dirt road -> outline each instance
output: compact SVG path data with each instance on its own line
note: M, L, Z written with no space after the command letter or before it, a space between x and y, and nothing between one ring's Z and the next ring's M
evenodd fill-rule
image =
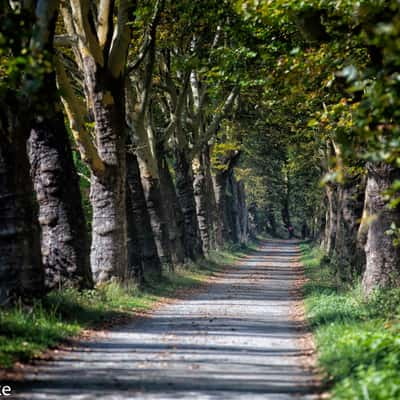
M82 341L75 350L61 354L58 360L43 362L28 373L24 387L18 389L18 398L33 400L66 399L70 400L97 399L144 399L261 400L313 399L312 374L302 366L298 339L302 334L290 314L294 304L290 293L299 272L292 266L300 252L296 243L287 241L268 241L263 244L257 252L243 260L214 282L203 292L191 298L167 305L156 311L152 317L111 331L105 337L86 342Z

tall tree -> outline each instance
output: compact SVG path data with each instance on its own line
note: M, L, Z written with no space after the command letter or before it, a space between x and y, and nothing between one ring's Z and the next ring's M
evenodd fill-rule
M80 148L83 158L87 162L91 172L91 187L90 198L93 211L92 232L91 265L95 282L103 282L112 278L125 279L127 275L127 255L126 183L126 152L125 147L127 131L125 121L125 74L129 47L132 31L131 25L137 5L135 1L123 0L117 3L109 0L100 1L96 15L96 8L93 3L81 0L72 0L63 2L62 11L65 29L75 39L74 50L77 65L84 79L84 92L90 116L94 124L94 143L92 142L80 113L84 107L71 89L67 90L68 78L60 69L59 73L61 86L64 86L63 95L64 102L71 121L71 126Z
M31 167L31 173L39 207L39 220L41 228L41 244L43 264L45 269L45 284L47 288L58 288L67 286L90 287L92 282L89 260L89 240L86 227L78 178L72 157L72 153L68 135L64 122L64 118L59 106L61 101L57 93L55 69L51 68L43 74L41 86L36 92L36 99L32 107L34 118L32 122L28 144L28 151ZM48 3L38 2L36 20L32 41L32 56L38 58L44 53L48 58L53 65L54 50L53 43L58 7L58 1ZM47 99L44 104L38 99Z

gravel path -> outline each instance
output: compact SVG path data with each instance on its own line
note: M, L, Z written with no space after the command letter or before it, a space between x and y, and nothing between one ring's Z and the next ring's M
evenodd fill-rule
M164 306L147 319L114 329L103 338L80 343L76 349L60 355L57 360L39 363L26 377L26 384L18 390L18 399L36 400L65 399L71 400L96 399L147 399L264 400L312 399L312 375L301 366L298 340L300 335L295 323L290 316L290 311L293 306L290 291L297 277L292 265L300 250L295 243L286 241L268 241L253 255L243 260L210 285L206 291L191 298Z

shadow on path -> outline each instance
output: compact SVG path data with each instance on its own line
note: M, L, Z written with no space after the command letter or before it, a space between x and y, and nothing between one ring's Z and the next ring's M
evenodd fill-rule
M151 318L114 329L104 338L78 343L74 349L62 354L58 360L43 362L29 368L25 382L16 391L19 399L211 399L216 400L229 399L266 399L277 400L313 398L312 374L302 367L300 360L301 351L298 346L298 340L301 334L297 323L289 317L293 301L290 296L290 290L297 277L292 265L299 253L296 243L287 241L264 242L258 251L248 257L243 257L240 263L209 286L207 291L192 298L168 305L157 311Z

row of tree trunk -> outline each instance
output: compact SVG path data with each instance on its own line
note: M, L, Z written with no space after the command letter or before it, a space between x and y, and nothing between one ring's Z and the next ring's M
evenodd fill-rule
M321 246L329 257L335 267L337 276L339 281L349 282L362 275L362 287L366 296L370 295L375 289L399 285L400 265L400 247L395 245L395 227L399 227L400 219L400 212L399 207L391 207L387 192L400 175L399 169L385 163L371 163L367 163L366 172L348 176L344 184L330 183L326 185L325 190L326 210L322 225L323 229L321 233Z
M54 59L53 43L58 7L58 1L47 1L46 6L29 9L37 23L16 54L28 43L36 43L32 50L45 57L54 68L35 78L34 92L23 92L28 82L23 81L3 93L1 98L0 159L0 304L10 303L19 297L26 299L43 295L48 290L70 287L85 288L114 279L123 282L133 279L141 285L148 276L159 278L164 270L204 256L211 250L223 246L226 241L245 243L248 237L248 217L243 183L235 180L233 164L223 171L212 172L210 146L202 148L199 168L193 168L193 154L178 145L168 149L162 140L153 141L152 125L149 121L149 106L147 93L134 101L134 109L129 108L130 87L127 83L126 63L131 32L127 17L135 11L120 4L115 21L110 7L108 22L110 26L90 24L92 11L84 1L62 2L61 7L66 32L77 37L78 45L73 49L79 74L83 77L83 97L72 88L69 75L62 64ZM91 231L89 235L71 140L61 109L61 99L80 155L90 172ZM182 137L181 126L175 128L176 136ZM18 14L18 18L24 19L27 14ZM152 67L146 70L151 77Z

